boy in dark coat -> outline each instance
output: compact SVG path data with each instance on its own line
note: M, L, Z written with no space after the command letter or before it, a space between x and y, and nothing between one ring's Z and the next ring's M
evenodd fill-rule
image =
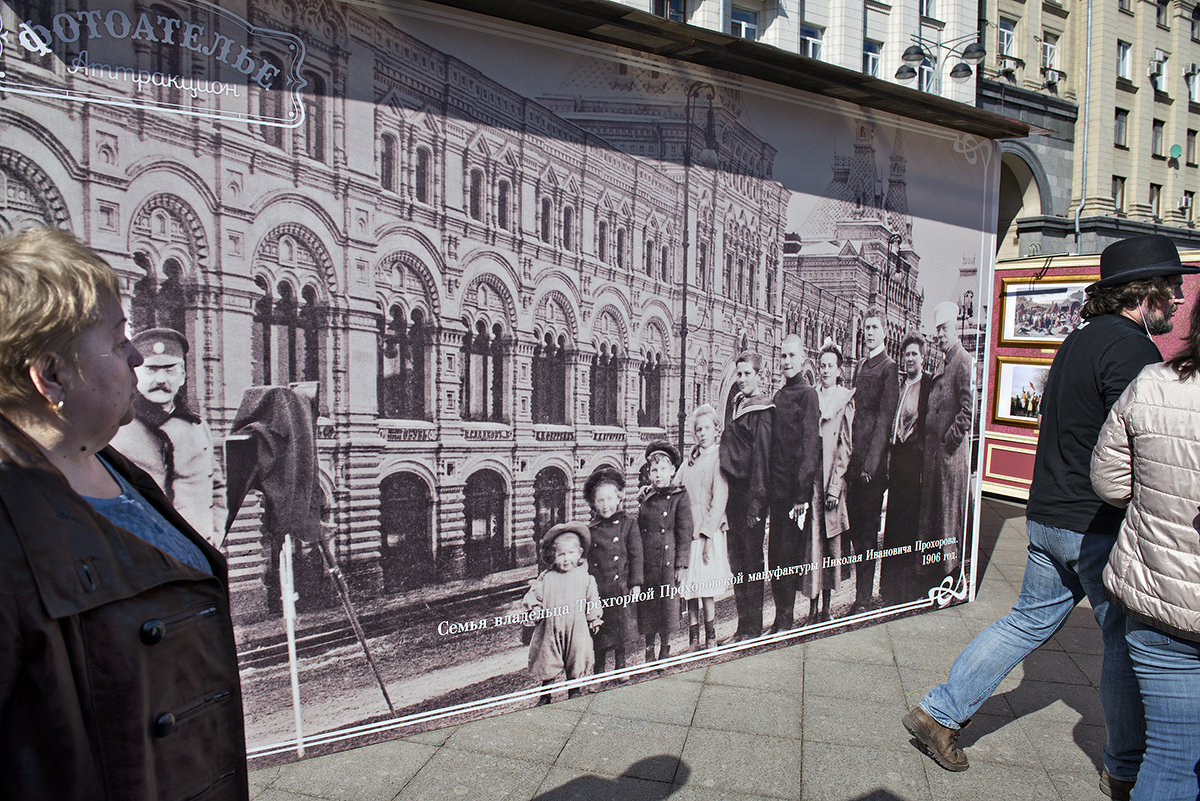
M645 639L647 662L654 660L654 646L656 634L660 642L659 660L670 655L669 638L676 628L680 612L678 597L661 588L678 588L688 563L693 527L690 499L684 487L671 485L681 459L678 450L665 441L654 441L647 447L646 456L650 485L640 507L638 521L642 546L645 583L655 591L655 597L638 604L639 628Z
M643 561L642 544L635 518L625 512L623 506L624 476L612 466L600 466L585 481L584 496L593 512L589 527L592 540L588 560L589 570L596 580L601 600L640 593L643 582ZM625 668L625 647L629 636L631 612L628 603L605 607L601 626L594 638L596 674L604 672L607 651L614 651L614 670Z

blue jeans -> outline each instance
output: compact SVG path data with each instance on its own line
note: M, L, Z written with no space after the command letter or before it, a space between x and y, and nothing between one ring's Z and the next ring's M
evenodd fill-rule
M1125 642L1125 615L1105 597L1101 576L1115 537L1075 532L1027 520L1028 556L1019 598L1007 617L995 622L973 639L952 664L947 682L928 692L919 705L941 724L956 729L976 712L1011 670L1059 629L1075 606L1088 596L1105 642L1100 694L1108 731L1104 753L1104 767L1112 776L1129 781L1136 777L1145 746L1145 722L1138 686Z
M1173 801L1180 798L1195 801L1200 795L1200 780L1197 766L1200 761L1200 643L1181 639L1135 620L1127 619L1126 639L1145 707L1146 727L1146 751L1131 798L1135 801Z

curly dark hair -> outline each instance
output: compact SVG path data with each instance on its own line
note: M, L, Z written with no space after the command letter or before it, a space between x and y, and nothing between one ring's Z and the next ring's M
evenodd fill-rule
M1114 286L1100 288L1088 291L1087 299L1080 312L1081 317L1085 319L1105 314L1118 314L1125 310L1134 309L1147 299L1153 305L1163 305L1173 302L1174 290L1167 277L1152 277Z
M1181 380L1185 380L1200 372L1200 303L1196 303L1191 310L1189 325L1189 330L1181 338L1184 344L1183 349L1174 357L1167 361L1168 365L1176 371Z

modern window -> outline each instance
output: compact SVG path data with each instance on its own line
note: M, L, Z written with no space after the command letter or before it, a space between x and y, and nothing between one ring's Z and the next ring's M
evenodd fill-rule
M1200 103L1200 74L1194 71L1186 73L1184 78L1190 103Z
M1200 5L1198 5L1193 8L1190 18L1190 36L1193 41L1200 41Z
M1165 63L1163 59L1156 59L1151 60L1149 67L1148 74L1149 82L1153 90L1156 92L1166 92Z
M1115 213L1125 213L1125 178L1121 176L1112 176L1112 182L1111 195L1114 206Z
M685 22L684 0L654 0L653 9L654 13L659 16L677 22Z
M935 0L919 0L919 12L921 16L931 18L935 16Z
M1181 208L1184 214L1186 221L1190 226L1194 221L1194 209L1195 191L1184 191L1181 200Z
M1196 166L1196 153L1197 131L1189 128L1186 135L1185 148L1185 157L1186 163L1190 166Z
M1160 157L1164 157L1164 122L1160 120L1153 120L1152 125L1151 150L1153 156Z
M868 40L864 40L863 51L863 65L862 70L864 74L874 77L880 77L880 63L882 47L882 43L877 41Z
M731 7L731 34L750 40L758 40L759 34L758 13L747 9L735 7Z
M1162 28L1169 28L1169 16L1170 6L1168 0L1158 0L1155 6L1156 24Z
M1131 53L1132 47L1130 43L1118 39L1117 46L1117 56L1116 69L1118 78L1128 80L1132 80L1132 58Z
M818 60L822 58L823 30L814 26L806 25L801 25L801 54L808 57Z
M1118 108L1115 110L1114 139L1114 145L1122 148L1127 147L1128 129L1128 120L1129 114L1128 110Z
M1058 70L1058 47L1059 35L1048 32L1044 32L1040 50L1041 66L1042 70Z
M997 50L999 56L1004 56L1015 55L1015 21L1001 18L998 25L997 40Z
M935 79L936 72L934 62L927 58L922 61L918 68L918 87L921 91L930 92L934 91Z
M1119 10L1127 12L1132 14L1132 0L1118 0L1118 6Z
M1159 219L1162 215L1162 209L1161 205L1162 197L1162 185L1151 183L1149 190L1149 204L1152 216Z

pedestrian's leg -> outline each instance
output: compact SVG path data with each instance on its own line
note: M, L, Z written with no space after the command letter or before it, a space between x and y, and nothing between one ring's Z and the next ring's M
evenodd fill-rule
M1200 643L1179 639L1134 620L1127 620L1127 642L1145 708L1146 732L1146 749L1131 796L1132 801L1190 801L1200 798L1200 779L1197 774L1200 763Z
M1121 609L1110 602L1104 590L1101 577L1114 541L1112 536L1085 534L1082 538L1076 571L1093 608L1093 612L1102 634L1104 649L1100 687L1100 698L1106 724L1106 742L1104 750L1104 770L1120 780L1131 781L1137 778L1143 753L1146 748L1146 721L1139 686L1127 645L1125 616Z
M1030 537L1029 551L1020 596L1008 616L997 621L974 638L954 661L947 681L931 690L919 704L938 723L952 729L959 729L990 696L1008 673L1031 652L1052 636L1084 594L1075 573L1059 564L1053 556L1065 548L1058 540L1060 531L1029 521L1026 527Z

